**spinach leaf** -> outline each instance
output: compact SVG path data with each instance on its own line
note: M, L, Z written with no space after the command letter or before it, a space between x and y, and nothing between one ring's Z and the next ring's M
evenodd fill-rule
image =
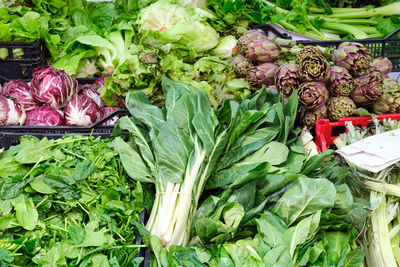
M38 213L36 208L31 199L27 199L24 195L20 195L20 197L16 198L12 203L16 212L16 217L18 222L21 226L27 230L33 230L36 226L38 222Z

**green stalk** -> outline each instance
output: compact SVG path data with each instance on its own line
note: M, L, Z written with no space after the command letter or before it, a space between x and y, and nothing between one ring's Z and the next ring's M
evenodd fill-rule
M356 39L363 39L368 38L368 35L363 31L353 26L345 24L329 22L324 22L320 27L328 29L341 31L345 33L349 33L353 35Z
M373 17L379 15L386 17L386 16L399 15L400 15L400 2L397 2L381 7L370 9L366 9L364 10L339 13L334 13L330 15L329 15L325 17L332 18L342 18L351 19L364 18L368 18Z
M364 8L331 8L333 14L342 13L350 12L354 12L356 11L358 12L367 10ZM309 7L309 12L312 13L325 14L325 10L323 8L315 7Z
M370 255L370 259L374 262L368 262L368 267L390 267L397 266L393 253L389 236L387 215L386 198L382 193L371 192L370 199L371 203L380 203L377 209L372 212L370 218L371 222L371 226L369 231L370 239L369 237L370 243L368 244Z
M350 24L353 25L353 24L360 25L358 24L367 25L377 25L378 23L378 21L374 19L339 19L341 20L337 20L337 22L346 24Z

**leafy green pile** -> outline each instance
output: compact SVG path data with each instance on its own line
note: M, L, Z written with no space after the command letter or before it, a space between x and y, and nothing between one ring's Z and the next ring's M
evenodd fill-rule
M113 143L120 156L124 167L131 178L141 182L154 183L156 189L155 202L147 225L149 232L146 237L154 253L152 266L311 266L339 266L344 263L348 266L360 266L364 258L363 250L355 245L356 235L362 227L368 214L369 202L353 197L349 187L342 183L349 174L332 160L331 151L310 158L298 136L300 130L293 127L297 109L297 92L293 94L286 103L271 91L264 90L241 102L227 100L215 111L211 110L203 92L193 86L164 78L163 83L166 99L165 108L160 108L150 104L142 92L131 92L126 101L133 118L121 118L115 130L116 136L126 130L131 133L128 143L117 137ZM329 164L324 161L328 156Z
M30 136L21 137L20 144L0 153L0 265L26 266L34 264L40 266L137 266L144 258L134 258L140 248L136 241L141 213L144 209L151 209L152 201L152 190L138 182L130 181L123 169L117 152L110 148L111 140L103 140L80 136L67 135L57 140L40 139Z

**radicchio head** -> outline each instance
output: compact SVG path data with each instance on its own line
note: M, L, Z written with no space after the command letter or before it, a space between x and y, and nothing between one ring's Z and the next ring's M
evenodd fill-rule
M113 107L104 107L100 110L99 115L99 119L102 119L106 117L110 114L119 109L118 105ZM117 122L119 118L119 116L114 116L113 118L105 122L103 125L116 125Z
M77 94L79 90L78 83L76 79L70 76L63 70L58 70L51 66L43 67L40 66L33 70L33 78L31 82L31 89L33 97L39 102L44 103L50 106L55 109L59 109L64 107L69 100Z
M0 125L23 125L25 121L26 117L26 113L21 103L15 98L11 96L11 97L7 98L1 95L0 96Z
M69 125L87 126L95 122L97 118L98 113L100 109L96 102L90 98L84 95L80 94L69 101L66 106L64 110L66 124Z
M101 108L103 108L105 105L104 101L103 101L98 93L98 86L94 85L86 84L82 86L81 85L81 90L80 94L82 94L90 98L94 101L95 101L97 105Z
M18 99L19 101L23 106L26 112L34 109L37 107L37 103L33 97L31 93L31 90L28 84L21 80L12 80L12 81L5 83L1 94L7 97L12 96Z
M27 114L25 125L30 126L61 126L65 125L64 115L62 111L60 110L56 110L48 106L40 106L29 112Z

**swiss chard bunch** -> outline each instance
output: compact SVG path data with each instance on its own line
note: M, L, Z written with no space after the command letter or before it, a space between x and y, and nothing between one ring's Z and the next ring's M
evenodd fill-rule
M41 266L77 266L81 264L91 264L95 266L138 266L142 259L133 257L138 253L140 245L136 245L137 228L140 220L139 215L145 208L151 209L151 190L139 183L130 181L123 169L117 153L109 147L110 141L71 135L57 140L39 139L30 136L22 137L20 144L2 152L0 157L0 262L5 260L15 265L25 266L34 264Z

